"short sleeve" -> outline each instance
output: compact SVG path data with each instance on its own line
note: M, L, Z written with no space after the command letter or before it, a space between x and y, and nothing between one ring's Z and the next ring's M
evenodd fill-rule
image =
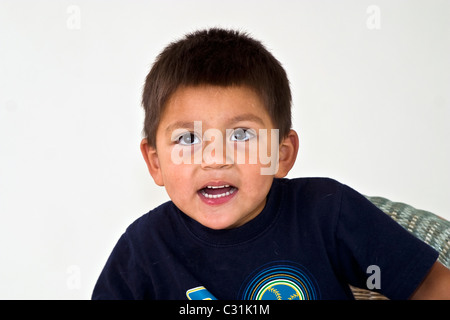
M336 226L336 238L341 270L349 284L362 288L367 288L367 278L372 275L372 270L379 271L378 278L379 292L391 299L408 299L424 278L438 257L438 252L411 234L360 194L347 186L343 186L339 217Z

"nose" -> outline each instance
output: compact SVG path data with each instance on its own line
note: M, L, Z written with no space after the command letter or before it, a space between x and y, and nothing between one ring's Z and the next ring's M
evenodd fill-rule
M211 131L207 130L204 135L204 146L202 152L202 160L201 167L205 169L217 169L228 168L233 165L233 161L227 157L226 146L221 131L217 130Z

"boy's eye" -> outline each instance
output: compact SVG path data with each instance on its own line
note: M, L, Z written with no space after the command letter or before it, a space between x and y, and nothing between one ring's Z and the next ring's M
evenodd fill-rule
M250 129L249 129L240 128L236 129L232 132L231 139L233 141L246 141L254 137L255 136L254 132Z
M200 142L200 140L195 134L190 132L186 132L178 137L177 142L178 143L182 145L191 145L196 144Z

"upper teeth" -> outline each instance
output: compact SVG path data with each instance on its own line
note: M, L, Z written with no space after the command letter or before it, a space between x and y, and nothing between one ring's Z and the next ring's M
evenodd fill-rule
M221 188L225 188L231 186L229 185L224 185L220 186L206 186L206 188L216 189Z
M213 194L215 195L209 194L203 189L204 190L201 190L202 195L208 198L218 198L230 195L231 194L233 194L236 189L234 188L230 188L229 191L219 194ZM208 186L205 188L213 189L231 187L228 185L225 185L221 186Z

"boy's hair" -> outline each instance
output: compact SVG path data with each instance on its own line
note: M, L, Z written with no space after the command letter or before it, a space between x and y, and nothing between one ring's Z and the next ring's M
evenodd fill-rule
M291 128L291 93L287 76L285 71L278 60L258 41L251 38L248 34L237 31L214 28L207 30L197 31L187 35L180 40L170 44L160 53L146 78L142 100L142 105L145 111L144 128L143 132L150 146L156 147L156 132L165 106L172 94L181 86L215 85L220 86L237 86L244 85L254 90L259 95L271 118L275 128L279 129L280 140L286 136Z

